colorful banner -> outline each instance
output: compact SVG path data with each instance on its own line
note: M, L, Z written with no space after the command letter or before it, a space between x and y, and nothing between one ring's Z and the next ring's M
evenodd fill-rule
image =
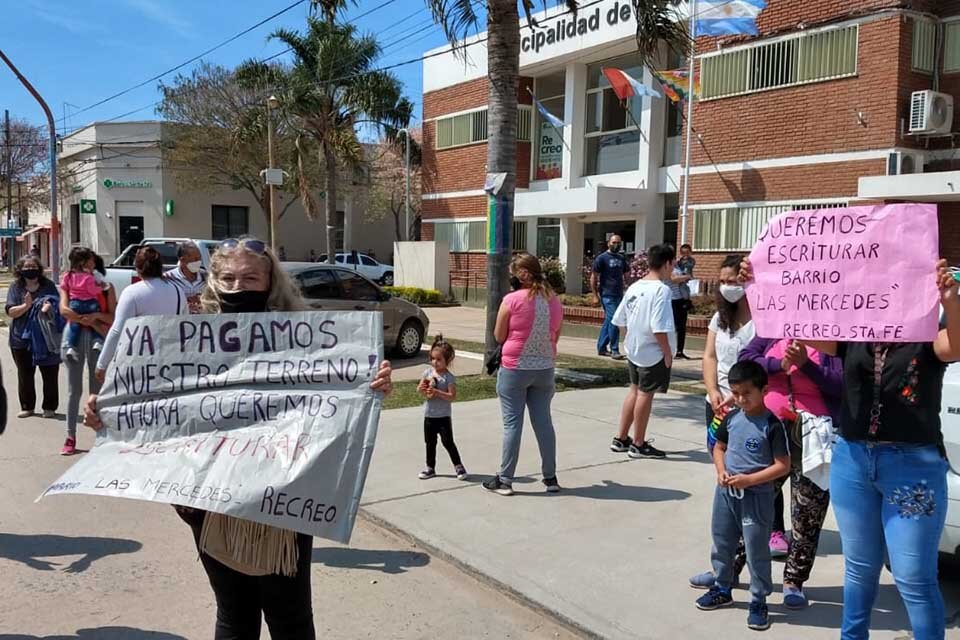
M199 508L342 542L349 542L375 440L381 401L369 387L382 357L382 315L377 312L301 312L137 318L127 321L97 405L104 427L98 432L95 446L40 496L73 493L132 498Z
M938 332L938 293L935 270L939 251L937 206L925 204L897 204L786 212L770 220L750 255L755 280L747 289L748 300L759 337L862 342L931 342Z
M538 139L538 154L535 180L547 180L562 177L563 140L557 129L547 122L541 122L540 131Z

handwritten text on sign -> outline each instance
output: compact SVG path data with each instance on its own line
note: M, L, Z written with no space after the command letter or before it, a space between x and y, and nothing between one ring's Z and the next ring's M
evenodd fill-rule
M382 316L367 312L302 312L178 317L144 317L127 321L98 403L102 424L95 447L43 494L78 493L124 497L196 507L343 542L349 541L376 435L380 403L369 387L382 356Z
M938 327L935 267L938 255L938 223L935 205L901 204L787 212L771 219L750 255L755 280L748 289L748 298L759 337L846 341L921 342L934 340Z

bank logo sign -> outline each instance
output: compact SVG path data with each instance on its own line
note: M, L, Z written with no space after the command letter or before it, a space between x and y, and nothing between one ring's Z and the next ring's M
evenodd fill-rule
M81 213L88 214L96 214L96 200L80 199L80 209Z
M153 186L151 182L144 179L122 180L114 180L106 177L103 181L104 187L108 189L121 188L152 188Z

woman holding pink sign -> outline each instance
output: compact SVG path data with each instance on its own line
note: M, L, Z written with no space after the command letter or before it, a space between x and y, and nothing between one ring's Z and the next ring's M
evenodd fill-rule
M918 640L941 640L945 637L944 604L937 577L938 543L943 531L947 509L946 462L940 420L942 384L946 364L960 360L960 300L957 283L942 259L936 266L936 280L946 323L932 342L896 343L864 342L858 343L808 342L820 352L838 356L843 363L842 404L839 419L840 436L834 449L830 475L830 490L841 537L845 564L844 603L841 639L860 640L869 637L870 615L877 593L886 545L894 578L908 613L914 638ZM741 280L752 280L752 268L746 261L741 268Z

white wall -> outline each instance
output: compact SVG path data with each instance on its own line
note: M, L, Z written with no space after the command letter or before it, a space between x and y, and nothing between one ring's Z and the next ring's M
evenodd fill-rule
M395 285L400 286L406 286L438 290L445 295L449 295L449 245L444 241L422 241L418 242L394 242Z

